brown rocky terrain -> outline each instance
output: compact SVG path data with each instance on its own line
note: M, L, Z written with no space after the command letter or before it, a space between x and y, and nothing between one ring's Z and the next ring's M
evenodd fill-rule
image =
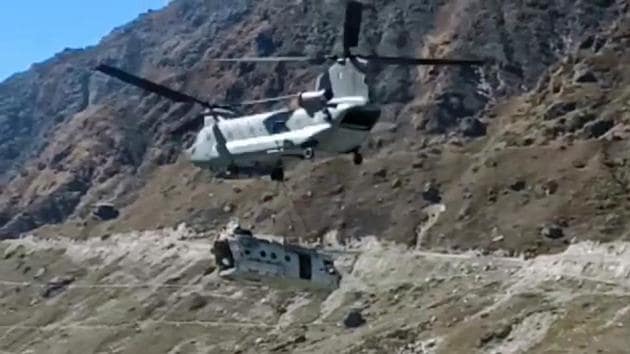
M214 100L264 97L311 87L318 69L295 65L210 66L208 57L328 52L338 46L342 4L332 1L249 1L175 0L162 10L144 14L134 22L117 29L92 48L69 50L0 84L0 238L33 232L35 239L1 242L2 249L26 242L22 257L11 255L0 266L7 283L0 288L5 331L0 333L0 350L40 352L51 343L68 343L75 352L136 352L154 342L153 352L269 352L273 351L346 352L479 352L623 352L627 325L627 269L606 270L605 257L622 264L630 214L628 137L630 126L630 12L626 1L445 1L365 0L379 10L366 14L360 50L385 54L491 58L493 63L479 70L460 68L390 68L380 71L374 84L373 99L385 104L385 115L365 147L366 163L357 168L343 155L294 164L284 187L266 180L221 181L189 165L179 154L188 137L167 133L199 113L197 108L167 102L89 71L97 62L105 62ZM255 230L314 240L334 231L346 242L374 234L380 240L396 241L398 246L365 250L340 291L322 295L227 285L204 273L210 261L208 240L174 241L182 235L151 231L186 223L194 229L186 233L203 237L234 216ZM62 277L70 274L88 288L69 286L58 298L38 302L49 275ZM353 305L367 310L368 327L353 333L336 325ZM89 216L94 203L110 201L121 211L117 219L102 221ZM133 284L152 281L154 286L140 292L133 286L105 293L88 286L114 282ZM154 259L130 259L117 252L136 240L144 255L156 244ZM177 272L185 272L173 282L191 282L193 290L166 287ZM463 260L457 255L473 249L487 256ZM41 266L51 270L43 281L32 277ZM48 312L28 321L42 307ZM602 258L587 258L593 248ZM199 296L206 302L198 313ZM100 250L89 263L86 256ZM446 280L426 280L429 275Z

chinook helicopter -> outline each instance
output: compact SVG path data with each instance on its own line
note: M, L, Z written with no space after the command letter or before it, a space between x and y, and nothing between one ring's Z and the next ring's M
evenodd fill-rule
M98 71L174 101L201 104L207 111L198 118L204 121L187 124L182 128L203 125L191 146L185 150L185 155L196 166L210 170L218 177L233 178L269 175L273 181L283 181L286 159L313 159L316 151L331 154L352 154L354 164L359 165L364 161L359 149L382 114L380 107L371 103L369 88L366 77L371 65L482 65L484 61L416 58L356 54L351 50L358 46L364 4L356 1L348 1L346 7L343 37L343 53L316 57L297 56L290 57L218 58L209 61L239 63L250 62L267 63L290 62L303 62L314 65L332 63L326 72L318 76L315 90L291 95L229 104L212 103L133 75L111 66L103 64L96 67ZM288 108L264 113L239 116L238 109L246 106L293 99L297 99L299 108L295 109Z

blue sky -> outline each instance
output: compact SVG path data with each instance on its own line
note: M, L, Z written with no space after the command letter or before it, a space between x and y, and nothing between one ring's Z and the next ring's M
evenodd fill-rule
M95 44L115 27L125 24L149 9L157 9L166 5L170 0L0 0L0 82L12 74L21 71L27 70L31 64L42 61L52 56L65 48L80 48Z

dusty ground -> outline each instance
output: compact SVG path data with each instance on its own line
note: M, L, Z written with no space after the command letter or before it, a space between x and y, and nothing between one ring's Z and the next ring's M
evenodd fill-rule
M341 288L331 293L310 293L299 290L259 287L222 281L212 271L209 236L196 234L182 226L178 229L113 235L102 240L72 241L65 239L27 239L2 242L0 248L0 352L5 353L235 353L293 352L298 353L596 353L621 353L628 349L626 338L630 324L630 244L622 242L601 245L585 242L572 245L563 253L528 259L481 255L471 252L448 255L381 243L370 237L345 247L352 252L341 255L337 262L345 274ZM361 309L367 323L359 328L347 329L339 323L354 308ZM51 282L67 279L67 284L57 289L51 287Z

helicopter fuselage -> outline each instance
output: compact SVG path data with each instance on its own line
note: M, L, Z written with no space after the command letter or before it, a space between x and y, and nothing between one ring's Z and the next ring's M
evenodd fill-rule
M334 98L318 110L312 111L302 108L291 110L283 110L228 119L220 119L216 120L212 117L206 117L204 126L197 136L194 143L186 152L189 159L196 166L209 169L217 173L232 173L236 171L252 175L269 173L275 169L282 167L284 160L293 158L312 159L315 151L334 154L343 154L357 151L380 116L380 108L371 106L363 96Z

